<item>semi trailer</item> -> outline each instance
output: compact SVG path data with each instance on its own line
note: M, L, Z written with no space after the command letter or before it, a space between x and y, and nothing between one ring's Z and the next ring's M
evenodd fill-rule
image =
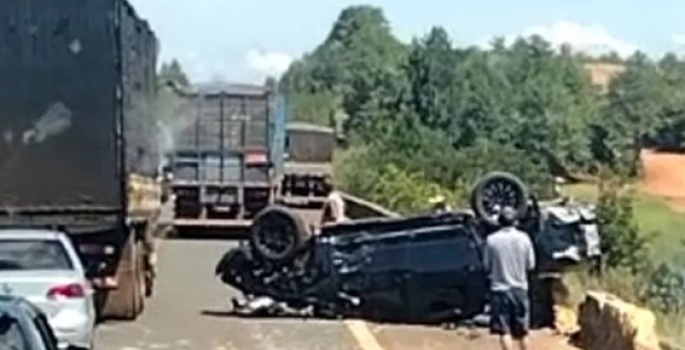
M156 177L160 158L153 104L156 91L156 65L158 42L148 23L137 15L133 7L125 0L5 0L0 2L0 160L0 228L46 228L66 232L74 242L96 292L96 307L101 318L134 319L143 311L146 297L152 295L156 260L155 239L161 228L158 224L161 205L161 189Z
M287 114L285 99L267 86L223 83L201 83L186 87L170 82L164 84L167 93L175 97L174 117L175 121L171 135L173 147L168 156L167 171L171 174L169 180L174 206L174 217L172 223L177 232L191 233L217 229L247 228L256 214L276 200L282 176Z

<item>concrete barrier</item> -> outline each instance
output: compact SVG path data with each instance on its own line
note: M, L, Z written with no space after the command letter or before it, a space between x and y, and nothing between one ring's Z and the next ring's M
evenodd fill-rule
M580 332L578 338L580 345L589 350L662 350L656 330L656 318L653 312L624 301L613 295L602 292L588 292L585 301L580 305L579 318Z

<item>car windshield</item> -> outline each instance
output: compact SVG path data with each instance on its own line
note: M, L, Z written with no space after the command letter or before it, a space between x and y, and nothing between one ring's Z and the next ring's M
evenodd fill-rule
M0 240L0 270L71 270L73 267L68 255L60 241L54 240Z
M29 348L24 335L16 319L7 315L2 315L0 318L0 350L28 350Z

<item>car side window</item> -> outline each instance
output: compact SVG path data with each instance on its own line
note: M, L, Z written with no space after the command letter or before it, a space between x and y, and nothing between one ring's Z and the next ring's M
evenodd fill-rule
M50 350L59 350L57 346L58 342L51 328L48 323L47 319L42 315L38 315L33 320L36 327L39 333L41 341L43 342L45 349Z

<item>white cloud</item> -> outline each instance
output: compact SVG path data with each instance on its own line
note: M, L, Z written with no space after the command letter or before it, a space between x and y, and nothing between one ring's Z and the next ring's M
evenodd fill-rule
M558 21L548 26L536 26L525 29L518 34L509 35L504 38L508 44L512 42L519 37L528 37L532 35L538 35L550 42L553 46L558 47L564 44L568 44L575 50L594 54L614 51L620 55L626 57L632 55L638 48L636 45L618 38L612 35L600 25L593 25L585 26L578 23L566 21Z
M264 77L269 76L279 77L287 70L294 59L292 56L286 53L278 52L266 52L259 50L250 50L245 56L247 64L250 69L259 73Z
M219 69L214 63L202 59L200 54L195 51L187 51L180 54L178 58L185 72L192 81L204 81L211 77L211 75Z
M685 33L680 33L672 36L671 41L676 45L681 46L685 45Z

